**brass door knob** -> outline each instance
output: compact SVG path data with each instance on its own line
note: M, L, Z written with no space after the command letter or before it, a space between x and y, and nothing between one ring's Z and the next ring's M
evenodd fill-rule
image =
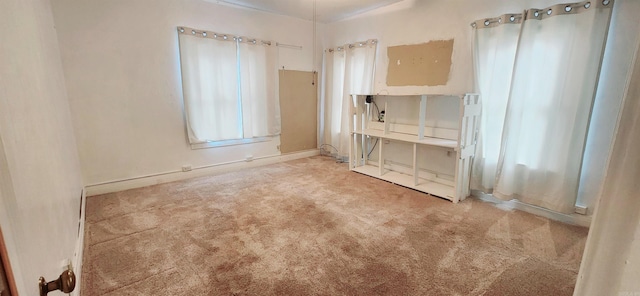
M63 291L61 292L65 293L69 293L73 291L76 283L76 279L75 275L71 269L63 271L59 278L55 280L48 282L43 278L45 277L40 277L39 282L39 286L40 296L46 296L49 292L57 290Z

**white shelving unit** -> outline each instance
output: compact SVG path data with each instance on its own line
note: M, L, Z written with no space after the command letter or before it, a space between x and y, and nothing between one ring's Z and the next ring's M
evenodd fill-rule
M450 200L456 203L466 198L469 194L470 169L475 149L477 130L479 123L480 108L479 95L469 93L461 95L425 95L411 96L389 95L370 95L373 103L367 103L367 95L353 95L352 118L350 125L353 137L350 142L349 163L350 170ZM377 112L385 110L384 121L379 120ZM431 162L436 166L426 168ZM429 110L427 106L434 107L435 110ZM404 163L394 159L405 159ZM375 102L385 103L378 106Z

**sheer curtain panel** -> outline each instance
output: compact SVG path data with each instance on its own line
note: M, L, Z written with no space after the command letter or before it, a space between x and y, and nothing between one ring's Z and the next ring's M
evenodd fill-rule
M374 75L375 71L376 47L377 42L374 39L366 42L360 42L346 46L346 59L345 64L346 68L345 75L345 90L346 94L350 99L352 94L373 94L373 89Z
M348 154L348 150L343 151L339 151L340 143L348 141L348 134L345 134L345 137L341 137L342 123L342 106L344 87L344 74L345 56L343 50L327 50L324 55L324 115L323 138L323 143L331 146L323 148L331 153L335 157L343 156Z
M476 85L476 91L482 94L482 114L471 179L471 188L480 190L486 193L491 193L494 186L499 155L503 128L517 46L523 17L522 13L507 14L500 17L474 22L474 54Z
M188 30L179 35L180 53L185 110L186 114L188 135L190 143L201 143L209 141L216 141L242 138L241 107L238 100L238 72L236 43L232 38L224 39L205 38L199 32Z
M353 105L351 94L372 94L373 88L377 40L367 40L369 41L358 42L333 49L326 50L324 56L325 82L324 99L324 144L332 146L323 149L334 151L336 157L345 160L348 156L350 137L349 122L352 118L351 109Z
M278 91L277 53L274 47L262 42L249 39L243 39L239 42L240 68L241 100L243 119L243 133L244 138L260 137L279 135L281 127L281 122Z

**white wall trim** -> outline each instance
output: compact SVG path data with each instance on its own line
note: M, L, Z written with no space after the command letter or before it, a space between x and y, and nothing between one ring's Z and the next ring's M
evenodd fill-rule
M81 198L80 213L78 231L78 237L74 254L75 258L72 264L73 270L76 276L76 286L74 290L71 295L78 296L80 295L82 280L82 269L84 246L85 220L86 214L86 203L87 191L85 186L82 191Z
M564 223L586 227L590 227L591 223L591 216L588 216L576 214L565 214L556 212L540 207L524 203L516 200L506 201L501 200L491 195L474 190L473 189L472 195L480 200L494 204L498 208L505 210L518 210Z
M313 149L300 152L268 156L256 158L249 160L240 160L223 163L194 167L190 171L184 172L180 170L159 173L93 184L85 186L87 196L91 196L121 191L130 189L137 188L187 179L204 176L213 175L249 168L272 164L286 161L309 157L320 155L319 149Z
M263 142L272 141L276 136L264 136L266 137L261 137L242 139L223 140L217 141L211 141L196 143L191 143L190 145L192 150L212 148L240 145Z

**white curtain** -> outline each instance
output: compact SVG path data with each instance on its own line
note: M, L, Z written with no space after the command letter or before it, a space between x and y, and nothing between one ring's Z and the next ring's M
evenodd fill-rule
M281 127L278 91L277 52L271 42L183 28L178 27L183 88L189 143L194 144L217 141L243 139L279 135Z
M373 88L377 40L368 40L325 51L324 60L324 111L324 132L323 143L332 148L323 147L323 149L328 150L338 158L344 159L348 156L350 136L349 123L352 117L350 110L353 104L351 94L372 94Z
M188 137L191 143L200 143L208 141L235 139L242 139L241 108L238 98L238 72L236 43L232 40L228 41L201 37L196 35L184 34L179 34L180 53L185 109L187 120Z
M277 54L275 47L266 44L247 42L240 42L239 45L241 84L241 100L243 119L243 124L244 138L271 136L280 134L281 124L278 89Z
M376 52L376 41L370 41L353 44L349 46L346 46L345 75L345 93L351 100L351 94L373 94L373 89Z
M484 27L479 30L474 30L474 54L476 85L476 91L482 94L482 114L475 154L471 182L471 188L480 190L486 193L492 193L494 185L501 143L501 139L517 46L521 28L522 14L508 14L498 18L500 23L495 19L486 26L481 22L476 25Z
M526 11L518 42L512 74L512 83L504 85L509 92L502 131L497 127L483 126L483 147L500 147L493 188L493 195L506 200L513 199L561 212L570 213L574 211L585 141L610 14L611 1L605 5L600 1L570 4L562 4L543 9L531 9ZM491 75L481 61L486 49L481 48L482 41L478 40L476 49L478 60L478 85L485 103L496 109L484 108L483 117L501 117L504 89L496 91L491 79L480 75ZM479 165L474 168L474 184L479 184L486 189L490 187L494 169L487 165L486 155L495 154L482 151L484 162L478 160ZM487 37L488 33L476 32L478 39ZM476 22L477 31L483 31L482 23Z
M341 135L343 129L342 106L344 94L345 55L343 50L325 51L324 58L324 121L323 144L332 145L327 149L336 157L343 155L348 154L348 150L340 154L339 147L341 142L347 142L349 139L348 134ZM335 147L332 151L330 147ZM348 122L346 122L348 129Z

